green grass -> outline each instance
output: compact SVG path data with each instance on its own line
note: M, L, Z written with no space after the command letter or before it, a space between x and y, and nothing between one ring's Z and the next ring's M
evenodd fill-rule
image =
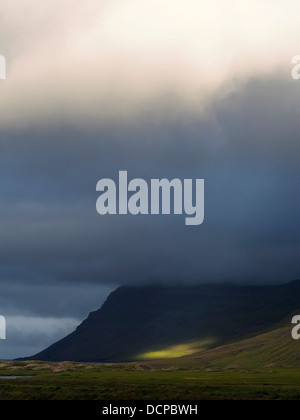
M248 370L242 369L194 369L152 370L148 371L136 370L142 366L137 364L109 365L87 365L71 363L65 365L41 363L37 364L33 363L29 366L24 363L15 363L1 368L0 375L34 375L34 378L8 380L0 378L0 399L4 400L11 399L44 399L51 400L62 399L72 400L76 399L99 400L107 400L114 399L127 400L196 399L194 400L211 399L300 399L300 369L286 368Z

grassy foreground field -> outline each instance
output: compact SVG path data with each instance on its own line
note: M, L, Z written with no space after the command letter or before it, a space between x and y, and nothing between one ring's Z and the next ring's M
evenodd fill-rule
M177 368L179 367L154 368L150 365L139 363L113 365L72 363L68 362L53 364L42 362L2 362L0 366L0 375L24 376L16 379L0 379L0 400L24 399L71 400L77 399L98 400L107 400L112 399L127 400L196 399L296 399L300 399L300 369L290 368L269 368L248 370L240 368L215 369Z
M91 400L179 400L230 399L285 399L300 400L300 342L291 339L291 326L284 322L274 329L246 339L214 348L199 350L195 343L164 349L160 352L146 354L144 360L138 362L107 364L66 362L54 363L35 361L0 361L0 382L0 400L13 399L76 400L82 399Z

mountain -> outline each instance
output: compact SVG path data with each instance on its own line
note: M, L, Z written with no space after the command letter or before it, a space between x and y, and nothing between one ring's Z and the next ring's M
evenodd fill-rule
M91 313L74 332L43 351L29 358L37 360L56 361L117 362L185 356L207 348L214 349L247 338L253 337L264 331L271 330L278 323L300 308L300 280L283 285L267 286L214 285L180 286L167 286L121 287L112 293L100 309Z

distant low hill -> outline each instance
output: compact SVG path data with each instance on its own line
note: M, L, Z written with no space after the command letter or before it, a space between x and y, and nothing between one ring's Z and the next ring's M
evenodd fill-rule
M300 308L300 280L288 284L272 286L249 286L227 285L167 286L121 287L111 294L100 309L91 313L73 333L28 359L52 361L121 362L128 361L179 357L193 354L201 360L211 354L217 359L220 355L228 357L226 363L238 363L245 350L250 351L253 358L262 357L259 353L259 347L265 351L272 351L258 341L251 341L263 331L272 330L281 321ZM295 345L289 336L291 329L282 331L269 332L280 346ZM230 345L248 337L250 341L243 341L235 355ZM211 350L206 352L199 351L207 348ZM278 357L284 357L284 350Z

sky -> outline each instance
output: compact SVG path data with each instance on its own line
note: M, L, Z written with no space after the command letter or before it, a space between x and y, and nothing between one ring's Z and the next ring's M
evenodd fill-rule
M291 79L292 57L299 54L299 24L300 4L298 0L210 0L85 0L2 0L0 18L0 52L7 60L7 80L0 80L0 311L7 319L7 340L0 340L0 358L31 356L73 330L90 312L99 308L110 292L120 285L156 282L178 284L225 282L264 284L287 282L300 278L300 198L299 194L300 160L299 122L300 100L300 81ZM96 211L96 183L103 178L117 179L119 170L127 170L129 178L205 179L205 220L201 226L185 226L183 216L100 216Z

